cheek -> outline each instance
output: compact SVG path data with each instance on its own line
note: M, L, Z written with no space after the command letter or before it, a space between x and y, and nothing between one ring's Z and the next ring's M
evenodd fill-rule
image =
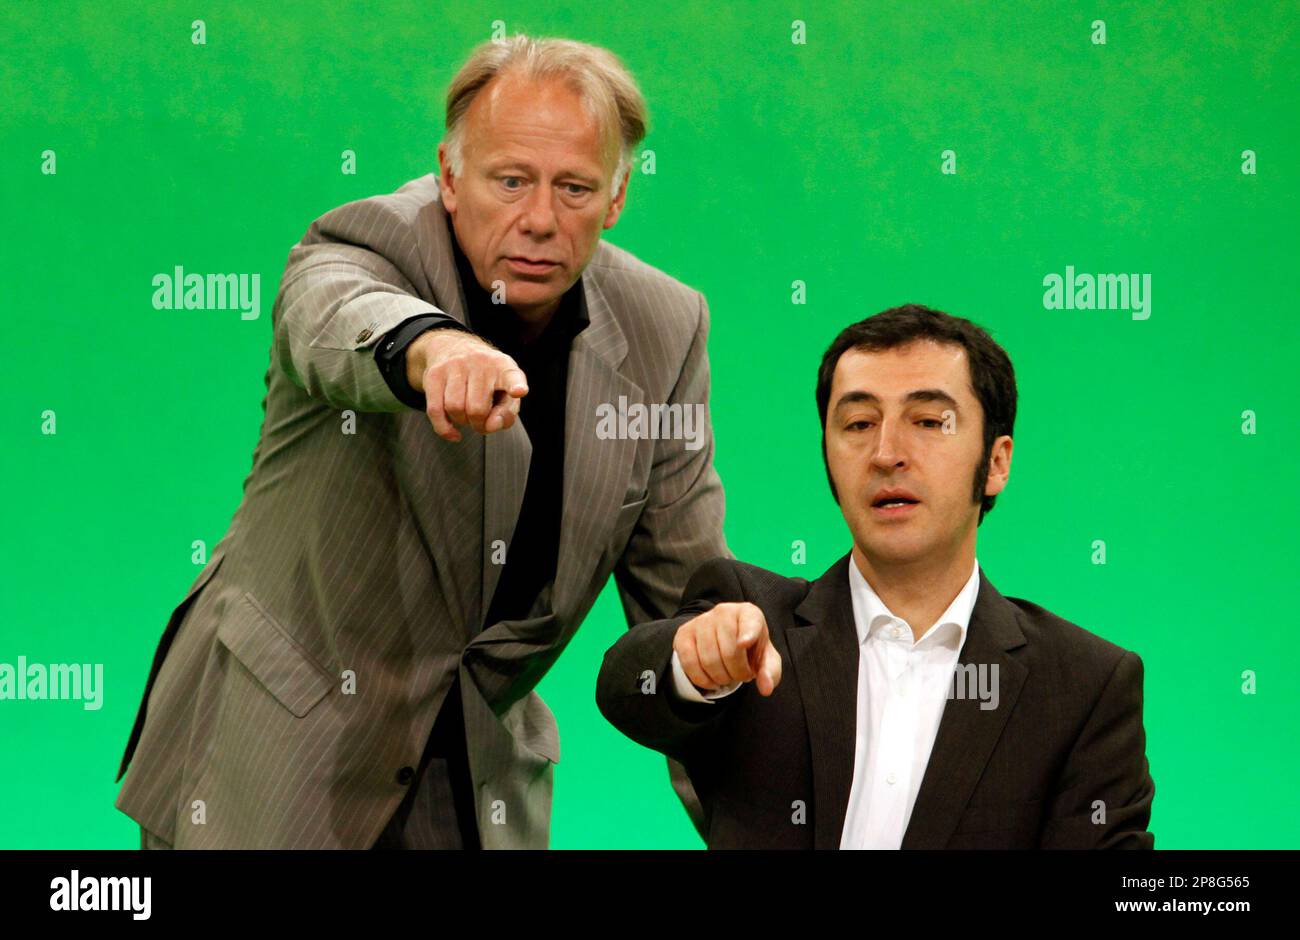
M497 212L487 217L483 221L479 243L480 250L489 263L503 263L498 256L503 253L505 246L509 245L514 248L519 247L509 238L513 219L509 213Z
M603 229L604 211L594 211L584 210L580 212L575 212L571 218L571 224L566 226L566 230L572 243L577 247L584 249L593 245L598 240Z
M828 441L827 448L827 460L831 474L841 494L842 499L857 490L867 471L863 461L859 459L851 447Z
M491 226L499 226L510 211L509 205L487 194L483 194L472 201L472 206L469 200L463 200L461 204L462 209L466 209L482 225Z

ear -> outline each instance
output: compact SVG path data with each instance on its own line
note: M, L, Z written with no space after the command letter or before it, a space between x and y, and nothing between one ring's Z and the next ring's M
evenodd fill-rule
M996 439L991 450L988 476L985 486L984 496L995 496L1002 492L1009 480L1013 447L1013 441L1010 436L1004 435Z
M614 226L618 219L625 204L626 193L631 174L630 166L621 182L617 192L611 202L603 223L603 228L608 229Z
M446 142L438 144L437 155L440 171L440 184L441 200L446 211L450 214L454 214L456 207L455 179L451 171L448 161Z

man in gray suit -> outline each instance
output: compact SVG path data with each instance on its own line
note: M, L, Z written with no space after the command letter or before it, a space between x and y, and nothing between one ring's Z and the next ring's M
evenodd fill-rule
M707 308L703 295L599 238L623 210L632 157L645 132L645 102L615 56L582 43L519 37L478 47L447 92L447 136L438 149L441 179L426 174L388 195L348 203L318 218L290 253L273 312L274 333L261 438L232 525L166 626L118 778L131 767L115 805L138 822L148 847L546 847L558 734L553 715L533 689L577 629L612 572L630 624L671 614L695 565L726 551L722 500L708 419ZM695 797L672 764L681 797L700 823Z

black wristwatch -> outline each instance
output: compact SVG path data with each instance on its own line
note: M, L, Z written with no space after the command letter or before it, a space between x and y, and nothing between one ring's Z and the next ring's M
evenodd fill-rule
M472 334L473 330L446 314L435 313L418 315L407 319L391 330L376 343L374 355L377 366L386 383L397 399L412 408L423 412L427 405L424 394L412 388L407 380L406 351L415 338L427 331L437 329L453 329Z

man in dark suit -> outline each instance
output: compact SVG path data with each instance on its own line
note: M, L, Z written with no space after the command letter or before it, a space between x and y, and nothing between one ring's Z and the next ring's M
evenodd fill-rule
M816 388L828 479L853 537L853 548L815 581L786 577L726 558L707 562L692 575L677 616L636 626L606 653L596 697L602 713L630 738L684 763L703 805L705 841L713 848L1152 848L1155 838L1147 829L1155 789L1145 756L1141 658L1027 601L1000 595L975 560L976 529L1009 479L1016 400L1015 373L1006 352L973 322L910 304L883 312L844 329L824 355Z

